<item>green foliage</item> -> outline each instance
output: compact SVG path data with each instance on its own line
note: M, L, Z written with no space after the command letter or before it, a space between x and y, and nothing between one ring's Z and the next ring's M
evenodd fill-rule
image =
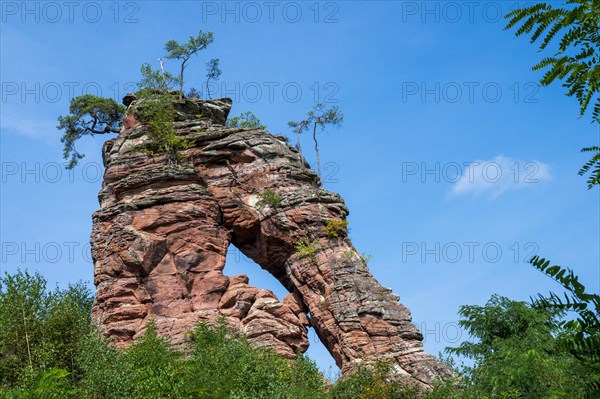
M194 146L193 140L187 139L176 134L173 125L175 114L173 103L177 99L171 94L164 94L152 92L148 90L142 90L137 92L138 102L135 111L139 118L147 120L148 128L148 136L150 140L145 146L142 151L151 156L156 156L165 155L169 164L179 164L181 158L182 152Z
M350 248L348 249L342 253L342 258L351 261L357 254L356 250L354 248ZM363 253L358 254L358 256L362 263L366 266L371 261L372 257L372 256L367 254L363 252Z
M207 324L200 324L192 334L194 349L192 356L193 363L189 365L190 369L188 384L192 387L192 391L198 398L242 398L246 399L295 398L315 399L323 398L324 382L314 364L302 356L291 362L270 351L254 350L246 339L237 335L226 327L222 320L217 326L212 327Z
M337 105L326 109L324 103L317 103L307 114L307 118L297 122L293 121L288 121L288 126L297 134L298 140L297 147L301 154L301 147L300 140L301 134L312 126L313 130L313 138L315 146L315 151L317 160L318 172L318 176L321 177L320 157L318 148L317 133L317 128L320 127L323 131L328 125L340 128L344 117L343 113Z
M474 360L474 366L463 367L463 398L529 398L533 399L554 398L566 398L573 399L586 397L582 388L581 381L587 374L575 357L568 353L560 350L556 336L561 332L557 322L560 313L533 308L522 302L516 302L500 296L493 296L485 306L462 306L459 312L462 317L460 325L467 330L475 342L463 342L459 347L447 349L451 353Z
M68 379L69 371L62 369L52 369L45 371L32 372L30 376L26 379L26 385L14 388L7 392L6 397L17 399L55 399L72 398L76 391L71 386Z
M165 155L170 164L179 164L181 157L181 152L194 146L193 140L182 138L175 133L173 126L173 118L170 110L162 109L157 111L149 122L149 135L151 142L146 147L146 153L152 156L159 155Z
M389 384L386 379L388 368L383 361L375 364L374 371L364 367L360 368L348 378L341 381L332 389L331 394L332 399L385 399L390 398L392 384Z
M563 81L563 85L567 90L567 96L575 97L579 103L581 117L593 103L592 116L593 122L600 123L600 2L596 0L568 0L559 7L546 3L540 3L512 11L506 17L509 21L505 29L510 29L520 24L516 32L516 36L531 34L530 43L541 40L539 51L546 49L554 40L558 38L558 46L554 51L554 56L543 59L532 68L536 70L546 69L541 81L542 86L547 86L558 80ZM587 181L589 189L600 184L600 150L596 147L584 148L581 152L595 152L594 156L579 170L579 176L591 171L591 176Z
M587 181L588 185L588 189L592 189L594 185L600 185L600 147L596 146L584 148L580 152L593 152L595 153L591 159L582 167L578 173L581 176L583 176L589 172L591 172L591 174Z
M80 285L71 286L67 289L47 292L45 280L40 276L20 272L1 279L0 314L0 398L84 398L89 399L206 398L225 399L234 398L325 399L325 383L314 363L302 356L291 362L271 351L253 349L248 341L227 328L223 321L215 326L201 324L191 333L192 351L186 356L170 348L168 341L158 337L154 322L150 321L146 327L146 333L127 350L116 348L93 327L89 317L91 300L89 291ZM80 308L72 308L72 320L79 320L79 314L85 315L79 323L45 323L47 317L68 300L76 301ZM58 348L74 355L61 357L48 347ZM29 352L26 344L25 330L29 335ZM28 329L23 328L23 308ZM39 360L52 358L51 365ZM32 352L32 361L27 355Z
M120 121L125 111L125 107L112 99L95 96L90 94L86 94L71 99L69 109L70 114L66 116L59 116L57 129L65 131L61 139L64 144L63 155L63 159L70 159L66 168L71 169L77 165L79 160L83 158L84 154L79 153L75 147L75 142L82 137L86 135L113 133L118 133Z
M494 295L484 306L470 305L461 306L459 312L463 318L460 322L461 327L465 328L471 336L477 339L477 343L466 342L457 348L449 350L448 352L476 359L490 355L496 350L495 345L500 343L504 340L513 338L524 339L532 332L542 334L543 341L551 337L553 316L539 311L529 308L526 303L513 301L501 296Z
M187 63L191 57L200 51L206 49L208 45L214 41L214 36L213 32L204 32L200 30L197 36L190 36L188 41L185 43L179 43L174 40L169 40L165 45L165 49L167 52L166 58L171 59L177 59L181 61L181 67L179 77L178 79L180 88L179 93L179 99L181 100L183 96L184 71Z
M506 16L509 20L505 29L510 29L521 23L515 35L531 34L531 43L541 40L539 49L543 50L558 37L558 47L554 52L555 56L544 59L534 66L533 70L548 69L542 79L540 84L547 86L557 80L564 80L563 86L568 89L567 95L576 97L580 105L580 115L584 114L590 103L594 103L592 115L596 122L600 122L600 99L598 95L600 91L600 40L599 36L600 16L600 5L597 0L568 0L560 7L546 3L538 3L522 9L516 9Z
M255 129L266 130L266 126L262 124L259 118L254 114L250 111L246 111L238 116L234 117L227 121L227 126L234 128Z
M308 130L310 126L310 121L306 119L297 122L295 121L290 121L289 120L288 125L291 129L297 136L297 141L296 148L300 151L298 152L302 153L301 141L301 137L302 133Z
M207 66L207 76L206 74L207 80L206 84L207 88L207 95L210 100L211 97L210 92L210 88L209 84L210 80L216 81L219 80L220 76L221 76L222 72L219 66L219 59L212 59L206 64Z
M94 96L89 94L73 98L70 104L70 114L66 116L59 116L57 129L65 130L60 142L64 143L63 157L69 160L66 168L72 170L85 155L78 152L74 143L84 135L104 134L112 132L118 134L121 120L126 110L124 106L111 99ZM181 44L174 40L170 40L165 44L166 58L181 60L181 68L178 78L162 68L162 60L160 72L153 70L150 64L145 63L140 67L141 79L138 83L138 98L159 94L166 95L175 87L179 85L179 100L183 99L183 77L186 64L193 55L206 48L214 39L213 33L200 31L198 35L190 37L188 42ZM158 148L148 149L148 153L167 153L170 161L175 163L178 159L177 154L189 144L169 133L167 112L161 112L156 117L153 129L154 139L159 141ZM218 59L212 59L209 63L208 79L217 80L221 73Z
M400 382L390 381L388 376L391 371L391 364L380 360L366 367L361 367L350 376L340 381L334 385L329 393L331 399L411 399L428 397L426 393L421 392L415 387L407 386Z
M256 204L256 207L261 207L266 205L275 208L279 207L281 204L281 197L274 191L269 189L265 190L258 194L259 199Z
M54 367L66 368L70 370L74 370L80 338L90 330L91 317L90 313L93 301L92 292L82 283L80 282L74 285L70 285L64 290L57 289L49 294L50 305L46 310L42 329L45 333L44 340L41 344L43 348L39 358L43 368Z
M223 319L215 325L199 324L190 334L192 349L185 356L169 347L169 341L159 337L154 321L148 322L145 334L129 349L119 349L101 336L90 321L91 294L81 283L62 290L48 291L43 277L22 272L0 278L0 398L35 398L144 399L149 398L274 399L457 399L558 398L573 399L598 397L594 383L598 380L597 342L576 343L578 333L587 342L588 337L598 337L598 294L588 294L572 272L538 258L532 261L535 266L556 280L572 294L564 299L553 294L536 299L533 306L495 296L484 306L463 306L460 310L462 327L468 331L473 340L450 350L453 354L471 359L473 364L463 368L459 385L450 381L439 384L432 392L422 393L402 383L389 380L390 364L380 361L359 369L353 374L328 387L313 362L302 356L292 361L283 358L271 351L253 349L248 340L229 329ZM305 256L314 256L319 243L305 238L298 241L297 250ZM577 318L564 318L566 311L576 312Z
M360 258L362 262L366 265L372 260L372 256L368 254L364 253L361 253Z
M174 89L179 83L179 79L168 72L164 71L154 71L149 63L145 63L141 65L140 71L142 78L137 84L138 88L141 90L146 90L152 92L157 92L166 93L170 90Z
M600 295L587 292L585 287L579 280L572 270L556 265L550 266L549 260L536 256L529 261L535 267L557 282L567 291L561 296L553 292L546 296L539 294L532 302L534 307L546 311L552 311L567 312L575 317L561 319L558 324L563 330L558 342L561 348L576 357L587 371L588 376L584 385L587 393L592 397L600 394Z
M137 103L134 111L139 119L147 123L148 127L148 136L151 140L142 151L151 156L161 155L165 154L170 163L177 163L180 158L180 151L188 148L193 144L175 134L173 126L175 115L175 110L172 104L178 100L176 96L170 93L165 94L146 88L135 93L137 99Z
M13 275L6 275L0 279L0 387L9 385L13 382L25 377L34 370L45 371L55 368L70 369L74 367L78 343L82 335L86 334L90 327L90 316L92 300L90 291L81 284L71 285L64 290L46 291L46 281L38 274L31 275L20 271Z
M340 127L343 120L344 116L338 106L334 106L326 109L324 103L318 103L308 112L307 116L308 116L307 120L314 123L322 129L325 129L325 126L330 125L336 127Z
M336 238L341 235L345 235L347 231L348 224L347 220L328 220L325 230L326 235L330 238Z
M532 68L536 70L546 69L540 84L547 86L558 80L562 81L568 96L575 97L579 103L581 117L593 103L592 116L593 122L600 123L600 2L596 0L568 0L559 7L545 3L540 3L516 10L507 15L510 20L506 29L520 25L515 35L531 34L531 44L541 39L540 50L545 50L554 39L560 37L553 57L545 58ZM560 392L551 397L577 397L600 398L600 321L600 296L587 292L572 270L555 265L550 266L550 261L536 256L529 263L559 283L567 291L561 296L551 292L548 297L540 294L532 302L533 307L539 311L554 314L561 311L561 318L550 323L559 331L550 341L555 345L552 360L569 356L577 360L577 370L581 370L580 383L574 391L569 385ZM583 148L581 152L592 152L593 156L577 173L582 176L591 173L587 181L589 189L600 184L600 146ZM565 312L572 318L564 317Z
M342 258L350 261L351 260L352 260L356 253L356 251L352 248L348 248L347 250L342 253Z
M78 393L82 398L99 399L110 399L133 398L134 387L131 383L133 371L130 365L127 361L126 354L115 347L96 330L92 330L89 334L85 335L80 342L76 367L78 371L78 379L76 383Z
M49 299L46 293L46 283L39 274L32 276L27 273L20 272L13 276L6 275L0 281L0 352L2 360L0 364L0 384L6 383L5 379L13 379L23 374L26 368L32 369L37 363L37 343L42 339L41 335L44 313L48 306Z
M297 253L302 257L310 257L313 262L316 261L316 252L319 246L319 241L317 240L310 241L306 236L297 240L294 245Z
M214 36L213 32L203 32L200 30L198 35L194 36L190 36L187 42L181 44L174 40L169 40L165 45L165 50L168 52L165 58L174 59L187 60L193 55L202 50L208 48L206 47L214 41Z
M200 98L200 94L197 89L196 90L193 86L185 95L186 98Z
M166 112L170 119L174 120L175 112L173 105L177 100L177 96L171 93L165 93L159 92L149 89L141 89L134 94L137 100L135 107L128 108L128 112L135 112L136 116L142 121L147 122L159 112Z
M186 393L181 376L184 363L180 362L181 354L170 349L168 341L157 336L155 323L151 320L146 326L146 332L124 355L125 361L133 371L129 379L135 388L133 398L173 398L186 397Z
M71 285L66 289L46 292L46 282L39 274L31 275L26 272L19 272L14 275L5 275L0 281L0 386L20 378L33 369L46 370L53 368L70 368L74 366L78 342L81 336L87 332L90 326L91 294L83 284Z

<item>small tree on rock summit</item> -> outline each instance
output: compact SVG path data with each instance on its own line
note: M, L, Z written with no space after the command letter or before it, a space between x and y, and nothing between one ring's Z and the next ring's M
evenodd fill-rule
M181 65L179 77L179 84L180 88L179 93L179 100L183 100L183 93L184 71L190 58L202 50L206 49L208 45L214 41L214 36L213 32L204 32L200 30L198 36L190 36L188 42L181 44L174 40L169 40L165 45L165 49L168 53L165 57L169 59L177 59L181 60Z

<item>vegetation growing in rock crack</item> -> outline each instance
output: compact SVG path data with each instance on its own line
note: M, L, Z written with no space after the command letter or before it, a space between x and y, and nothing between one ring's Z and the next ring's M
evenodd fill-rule
M303 237L297 240L296 240L294 244L297 255L298 253L302 257L309 257L313 262L316 261L316 253L319 247L319 242L316 238L312 241L307 237Z
M372 256L368 254L364 253L361 253L359 256L361 260L364 265L368 265L368 263L372 260Z
M268 189L259 193L258 196L259 199L256 204L256 207L269 206L273 208L278 208L281 204L282 199L275 191Z
M162 105L163 98L147 98L146 101L153 102L150 120L148 122L148 136L150 140L141 151L151 156L157 156L164 155L169 164L179 164L182 156L182 151L193 147L195 142L191 139L184 138L176 134L173 126L174 116L174 111L170 103L166 106Z
M348 248L342 255L343 259L350 261L357 255L357 251L353 248ZM368 265L372 258L372 256L367 254L363 252L358 254L358 257L362 263L366 266Z
M165 155L169 164L179 164L182 151L193 147L193 141L182 137L176 134L173 125L175 114L174 104L177 100L176 96L169 91L170 87L167 83L157 90L157 86L169 81L162 80L161 75L158 71L153 71L147 63L141 66L142 78L138 84L139 89L136 93L136 104L134 109L129 108L128 112L133 112L147 124L149 142L145 144L141 151L151 156Z
M352 248L348 248L347 250L343 252L342 257L347 260L352 260L352 258L356 255L356 251Z
M255 129L266 130L266 127L255 114L250 111L246 111L237 116L230 118L227 122L227 126L234 128Z
M345 235L347 231L348 224L348 220L328 220L326 226L325 231L326 235L330 238L336 238L341 235Z

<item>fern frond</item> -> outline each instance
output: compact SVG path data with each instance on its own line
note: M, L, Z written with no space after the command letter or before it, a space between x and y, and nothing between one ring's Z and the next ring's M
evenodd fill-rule
M600 185L600 147L596 146L582 148L580 152L595 152L591 159L582 166L578 172L578 175L583 176L589 172L591 172L590 176L587 181L588 189L590 189L597 185Z
M504 16L509 20L504 30L516 28L515 37L530 34L530 43L538 42L541 38L540 50L544 50L557 40L557 49L552 57L546 58L534 66L533 70L546 70L540 82L543 86L547 86L557 80L564 80L563 85L567 90L567 96L574 96L580 104L580 115L584 115L593 103L592 116L594 122L600 123L600 59L598 55L600 51L599 29L600 23L600 0L567 0L564 8L545 3L541 3L513 11Z

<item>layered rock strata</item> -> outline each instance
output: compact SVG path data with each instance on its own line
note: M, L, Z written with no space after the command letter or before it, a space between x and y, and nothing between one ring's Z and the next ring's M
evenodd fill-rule
M105 143L102 153L106 169L99 199L102 208L93 215L92 251L97 292L93 313L107 335L119 344L128 345L145 332L146 323L153 318L159 335L170 337L173 345L186 345L189 331L200 321L214 322L220 318L249 338L255 346L271 348L289 359L308 348L307 327L312 326L343 372L352 371L357 365L379 359L389 360L395 365L394 374L424 387L430 386L436 377L446 378L452 374L448 368L423 351L421 334L411 320L410 311L398 301L398 297L375 280L343 229L333 238L326 230L328 221L344 221L349 211L340 196L321 188L319 179L297 151L282 138L261 130L224 127L231 105L230 99L210 101L190 100L176 103L175 133L193 141L193 147L184 151L179 165L170 165L165 157L147 155L139 150L148 142L148 127L136 117L137 100L128 96L129 115L118 137ZM251 286L246 275L228 276L223 275L227 250L231 243L281 282L290 293L281 302L271 291ZM269 191L276 192L282 201L266 204L260 200ZM297 245L302 239L307 251L298 251Z

